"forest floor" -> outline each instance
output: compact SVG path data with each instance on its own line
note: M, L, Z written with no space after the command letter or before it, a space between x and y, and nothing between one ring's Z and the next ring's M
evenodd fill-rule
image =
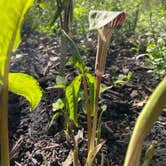
M45 37L34 36L23 41L15 56L12 57L11 66L11 72L23 72L34 76L39 82L44 92L44 96L38 108L34 111L30 113L28 104L24 99L13 94L10 94L9 103L10 156L11 160L11 166L67 166L72 165L71 160L72 146L66 137L63 127L63 120L59 117L48 130L48 128L53 114L52 109L52 103L58 96L58 91L54 89L46 89L50 86L55 85L55 79L58 74L59 60L60 56L58 42L54 39L50 40ZM135 52L130 51L131 44L123 41L117 48L113 42L108 52L106 68L102 83L108 86L113 84L113 80L117 78L119 74L125 75L130 72L132 72L132 78L123 86L116 86L102 94L102 101L107 106L102 119L102 133L101 138L107 141L98 155L94 163L94 166L100 166L102 157L104 160L104 166L122 166L129 141L136 119L147 100L159 81L154 78L148 71L148 67L144 66L145 57L136 58ZM143 154L152 141L156 139L157 143L154 156L151 162L151 166L164 166L166 162L166 110L164 110L145 141L143 149ZM86 158L87 149L86 140L87 136L86 127L86 116L82 113L80 113L79 124L80 122L79 128L74 131L79 133L79 160L81 165L84 166ZM87 51L87 64L91 69L92 73L94 73L95 56L95 45L89 45ZM73 76L76 74L71 66L66 71L66 75L69 80L72 80Z

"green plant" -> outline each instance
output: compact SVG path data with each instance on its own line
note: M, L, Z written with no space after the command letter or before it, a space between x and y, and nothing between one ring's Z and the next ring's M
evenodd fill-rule
M160 83L154 91L147 102L138 118L129 144L125 160L124 166L131 166L136 165L134 166L139 166L140 159L142 147L142 145L148 133L152 127L153 125L157 120L163 108L166 104L166 100L165 102L166 96L166 76Z
M40 101L42 93L38 84L36 80L32 77L22 73L9 73L10 57L12 55L12 51L16 50L20 42L20 32L24 17L34 0L16 0L13 4L13 0L8 1L0 1L0 21L1 25L0 30L0 107L0 137L1 161L1 165L5 166L9 166L9 153L8 130L8 90L17 94L23 96L30 102L31 106L31 110L35 109Z
M79 51L72 39L63 31L64 34L70 42L72 49L73 56L72 61L75 68L78 69L80 74L65 88L65 104L60 100L58 99L55 104L56 108L55 110L59 109L66 105L67 112L70 120L73 121L76 126L78 126L77 111L78 113L78 98L81 81L83 82L85 103L87 118L88 142L88 154L86 164L89 166L91 166L96 155L106 141L99 143L100 133L100 120L98 126L98 132L99 130L98 137L96 134L98 114L98 101L100 90L100 85L105 66L106 58L106 52L109 45L110 40L112 32L114 28L121 27L124 22L125 18L125 14L122 12L110 12L94 11L90 13L90 29L98 29L98 47L96 59L96 65L95 69L96 79L89 73L87 73L85 66L82 61ZM78 161L78 159L74 159L74 161ZM99 119L101 120L102 113ZM56 85L54 88L60 86ZM98 138L96 143L96 136ZM71 136L72 132L69 132ZM78 165L75 162L74 165ZM55 118L57 114L53 117ZM75 138L72 136L73 140ZM69 124L69 121L66 123ZM122 84L122 79L121 82Z
M49 88L61 88L65 89L65 98L63 99L58 99L54 104L54 110L58 111L56 110L64 109L63 113L65 116L66 124L66 128L67 132L71 137L74 144L74 152L76 152L77 147L75 146L77 145L71 128L71 122L73 122L75 126L78 126L78 104L79 94L81 82L83 82L84 91L86 107L88 131L88 150L90 145L91 129L91 114L93 114L90 109L93 107L93 102L95 94L95 80L91 74L87 72L84 64L81 58L81 56L77 47L73 40L70 37L65 31L62 31L65 36L70 43L71 45L73 55L71 59L71 61L74 67L78 70L80 74L67 86L64 83L64 81L60 81L59 84ZM74 156L74 165L78 165L76 163L78 160L78 156L77 158L75 154ZM53 117L51 123L56 117L60 113L56 112ZM88 88L88 84L89 86L89 92L91 104L89 103ZM73 153L76 154L78 154L77 153Z
M149 58L146 63L146 64L152 68L153 69L149 71L152 72L158 77L162 77L165 76L166 72L166 48L164 40L162 38L158 38L158 39L153 41L152 43L148 44L146 49L147 53L147 54Z

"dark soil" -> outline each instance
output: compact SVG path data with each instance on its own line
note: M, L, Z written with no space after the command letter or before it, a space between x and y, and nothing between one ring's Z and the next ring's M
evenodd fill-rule
M58 98L59 94L57 90L48 90L47 87L55 84L55 79L58 74L60 53L58 43L55 39L50 40L45 37L35 37L26 38L17 51L16 55L12 57L11 72L23 72L34 76L39 82L44 91L44 96L39 106L35 111L30 113L28 104L24 99L13 94L10 94L9 107L10 150L11 166L66 166L71 165L71 160L70 155L72 151L72 146L66 136L63 127L63 121L62 117L58 117L56 121L53 123L52 127L48 129L52 115L53 115L51 103ZM148 68L144 65L145 57L137 59L134 52L129 51L132 46L129 42L125 42L116 47L113 41L112 45L108 53L106 68L105 74L103 78L102 83L108 86L113 84L113 80L117 79L119 74L127 74L128 72L132 72L131 80L123 86L114 87L102 94L102 105L107 104L107 110L104 112L102 120L102 139L106 140L106 142L93 164L97 166L101 164L101 158L104 159L104 166L122 166L129 141L136 120L143 106L159 81L154 78L152 74L148 73ZM166 162L166 110L164 110L158 120L155 124L144 144L143 150L143 154L152 141L153 140L157 140L157 145L154 156L151 162L151 166L164 166ZM75 133L79 132L79 158L81 165L85 164L87 148L86 143L86 118L84 114L80 112L80 124L78 129L75 129ZM87 63L93 72L95 61L95 46L90 45L87 51L88 55L87 59ZM70 81L75 74L71 66L69 66L66 72L67 77Z

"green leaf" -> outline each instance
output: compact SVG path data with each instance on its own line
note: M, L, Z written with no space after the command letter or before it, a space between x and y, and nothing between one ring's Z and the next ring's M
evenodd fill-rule
M61 76L57 76L56 79L56 85L46 88L49 89L65 89L66 88L67 80L67 79Z
M67 87L63 85L55 85L47 88L48 89L65 89Z
M48 8L49 4L46 2L40 2L39 5L40 8L44 9L48 9L49 7Z
M20 95L24 97L28 100L30 104L31 110L34 110L38 105L40 101L42 96L42 92L40 87L38 83L33 77L26 74L20 73L9 73L9 82L8 80L9 91L10 91L16 94Z
M61 112L57 112L52 116L51 121L49 125L49 129L53 123L53 121L57 118L60 113Z
M16 1L10 0L0 0L0 76L3 81L3 79L5 70L8 59L12 51L16 50L20 42L20 32L21 28L24 18L25 15L32 4L33 2L33 0L14 0Z
M64 87L67 83L67 79L61 76L57 76L56 79L56 84L59 85L64 85Z
M65 105L64 104L63 100L59 98L60 99L58 99L52 104L53 110L54 111L55 111L63 109Z
M111 86L100 86L100 94L101 94L108 90L113 88L113 85L109 85Z
M82 74L83 72L84 74L84 64L82 62L81 55L78 48L75 43L67 33L63 30L62 31L63 35L67 38L70 43L72 51L72 59L74 67L80 70Z
M67 108L69 112L69 116L72 121L73 121L76 126L78 126L77 114L78 110L78 103L79 91L82 79L82 75L77 76L74 80L73 80L71 84L67 86L65 96L66 96Z
M114 81L114 87L119 86L117 85L123 86L127 84L131 79L132 75L132 72L129 72L127 75L121 74L120 73L116 81Z
M91 116L95 115L94 114L94 106L96 95L96 81L95 77L90 74L91 73L86 73L87 80L89 89L89 96L90 104Z

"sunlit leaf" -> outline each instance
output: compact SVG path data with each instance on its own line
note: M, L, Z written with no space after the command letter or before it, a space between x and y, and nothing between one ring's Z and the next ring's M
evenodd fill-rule
M50 5L46 2L40 2L39 4L40 8L44 9L48 9L48 5Z
M58 116L60 113L61 112L57 112L52 116L51 121L49 125L49 129L50 128L54 121Z
M69 116L72 121L73 121L76 126L78 126L78 121L77 117L78 109L78 103L79 91L81 83L82 77L82 75L80 75L76 77L72 82L66 89L66 93L65 94L66 98L67 106L69 112Z
M22 96L26 98L30 104L31 110L34 110L38 105L40 101L42 96L42 92L38 83L33 77L26 74L20 73L9 73L9 91L10 91L14 93Z
M47 88L48 89L65 89L66 86L62 85L56 85L52 86Z
M2 80L4 76L4 73L7 60L13 50L14 51L18 46L20 42L20 33L22 22L23 24L24 17L26 13L32 4L33 2L33 0L6 0L1 0L0 3L0 75Z
M86 73L87 80L89 89L89 96L90 104L91 116L95 115L94 114L94 106L96 95L96 81L95 77L90 74L91 73Z
M56 84L59 85L64 85L64 87L67 83L67 79L61 76L57 76L56 79Z
M54 111L60 110L64 108L64 104L63 100L59 98L60 99L58 99L52 104L53 110Z
M101 94L108 90L113 88L113 85L109 85L111 86L100 86L100 94Z

